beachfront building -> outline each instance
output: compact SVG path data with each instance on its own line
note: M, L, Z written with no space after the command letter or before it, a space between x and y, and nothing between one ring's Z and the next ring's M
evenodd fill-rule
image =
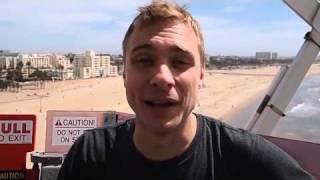
M118 67L116 66L110 66L109 71L109 76L117 76L118 74Z
M92 74L92 68L90 67L80 67L79 70L79 75L80 77L79 78L87 79L93 77L91 76Z
M51 63L53 67L63 66L64 68L68 68L72 67L70 60L70 59L63 55L58 55L54 54L51 56L50 63Z
M71 63L69 58L63 55L59 55L53 54L51 57L50 62L54 69L56 77L59 79L63 80L70 79L74 79L73 66Z
M110 56L105 54L95 54L95 52L91 50L90 50L81 55L76 55L73 62L74 68L74 74L76 78L89 78L102 77L111 76L115 72L117 73L116 67L113 67L110 63Z
M48 69L52 68L50 61L51 56L46 54L22 54L19 56L19 60L22 61L24 66L27 66L28 62L30 62L30 66L34 68L41 69Z
M12 53L8 51L1 51L0 54L0 69L4 70L5 69L15 69L17 65L18 59L19 54L17 53Z
M122 55L112 55L111 58L111 63L110 61L111 67L113 66L117 67L113 70L115 70L114 72L115 74L113 75L122 75L124 72L123 58ZM111 72L113 72L112 68L110 71Z
M10 69L15 69L17 67L18 57L19 54L17 53L12 53L8 51L4 51L0 50L0 80L6 80L8 71Z
M52 70L52 66L50 62L51 55L45 54L20 54L18 59L18 63L19 61L23 63L22 74L23 72L23 77L27 79L36 69L43 71L47 71L47 72Z
M278 58L278 53L276 52L256 52L256 59L261 60L274 60Z
M271 59L274 60L278 59L278 53L277 52L273 52L271 56Z

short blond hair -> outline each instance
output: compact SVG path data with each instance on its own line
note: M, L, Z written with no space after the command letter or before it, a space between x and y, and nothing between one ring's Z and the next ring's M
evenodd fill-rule
M205 54L203 36L201 32L199 23L193 18L191 14L187 11L185 6L180 6L175 3L171 2L167 2L166 0L157 0L146 6L139 7L139 13L130 25L126 33L122 43L123 54L125 59L129 39L137 25L143 25L153 23L164 20L177 20L185 23L190 24L195 33L198 40L198 44L199 48L201 62L204 67L205 63Z

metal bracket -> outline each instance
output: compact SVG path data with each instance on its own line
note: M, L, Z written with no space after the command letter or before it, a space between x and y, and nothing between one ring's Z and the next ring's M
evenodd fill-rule
M286 116L284 112L279 109L279 108L272 104L269 104L271 105L267 105L269 106L271 110L277 114L282 117Z
M317 11L317 12L313 19L312 23L312 27L317 31L320 32L320 4ZM319 4L319 1L318 2Z
M304 40L308 40L312 42L317 46L320 48L320 44L313 39L311 35L311 31L309 32L307 32L304 38L306 39Z
M49 165L61 165L63 162L65 154L57 153L50 153L40 152L36 152L31 154L31 162L35 163L36 164L40 163L41 164L44 166Z

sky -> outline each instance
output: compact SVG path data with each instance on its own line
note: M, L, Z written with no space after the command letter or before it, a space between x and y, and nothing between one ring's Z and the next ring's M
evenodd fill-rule
M150 0L0 0L0 49L24 53L67 53L69 52L80 53L91 49L97 52L102 53L121 54L121 42L126 31L130 23L137 14L137 8L152 1ZM205 43L205 48L208 55L223 55L254 56L256 51L271 51L278 52L280 56L292 56L296 55L304 40L304 34L312 29L301 19L281 0L177 0L176 3L186 5L193 15L200 23L204 35Z

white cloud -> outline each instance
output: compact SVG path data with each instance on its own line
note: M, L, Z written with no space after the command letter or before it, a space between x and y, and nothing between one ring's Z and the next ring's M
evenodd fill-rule
M128 1L121 0L109 2L107 1L96 1L92 2L81 0L57 1L53 1L43 0L45 1L29 0L28 2L13 0L3 6L0 7L0 21L9 23L15 28L7 33L12 34L21 31L18 29L24 29L25 31L61 34L67 34L75 36L90 33L95 30L93 29L95 24L115 26L121 28L125 28L129 23L130 13L133 17L138 6L144 3L145 1Z
M125 17L129 15L135 15L137 7L151 0L135 0L127 1L123 0L111 1L104 1L100 0L96 1L72 0L65 1L63 0L55 0L57 1L42 0L44 1L36 0L21 1L17 0L11 0L7 3L3 6L0 6L0 18L8 20L21 20L27 18L27 20L42 18L51 20L52 18L63 20L71 16L72 20L83 19L81 18L94 20L92 19L96 18L101 19L101 14L112 16L116 16L120 19L122 14Z
M279 51L281 56L295 55L303 41L304 33L308 31L308 27L302 22L290 19L259 24L245 24L232 19L227 19L208 16L203 16L198 18L203 27L207 52L212 55L222 54L235 55L254 55L256 51Z
M119 53L121 48L121 41L125 31L132 19L136 14L137 7L152 0L119 0L115 1L107 0L103 1L71 0L66 1L60 0L53 1L45 0L7 0L4 2L0 0L0 33L0 37L6 44L0 43L0 49L4 48L13 49L17 47L16 43L20 42L24 46L19 48L27 48L35 50L43 50L76 51L78 52L90 48L100 51ZM308 29L304 22L293 19L254 23L249 23L233 18L229 18L213 16L198 16L197 18L201 23L204 32L206 45L209 54L250 55L254 55L255 51L265 50L270 51L279 51L281 55L294 55L297 51L303 41L304 34ZM225 5L224 12L244 11L248 4L265 0L224 0ZM179 0L178 3L183 4L193 3L198 0Z

